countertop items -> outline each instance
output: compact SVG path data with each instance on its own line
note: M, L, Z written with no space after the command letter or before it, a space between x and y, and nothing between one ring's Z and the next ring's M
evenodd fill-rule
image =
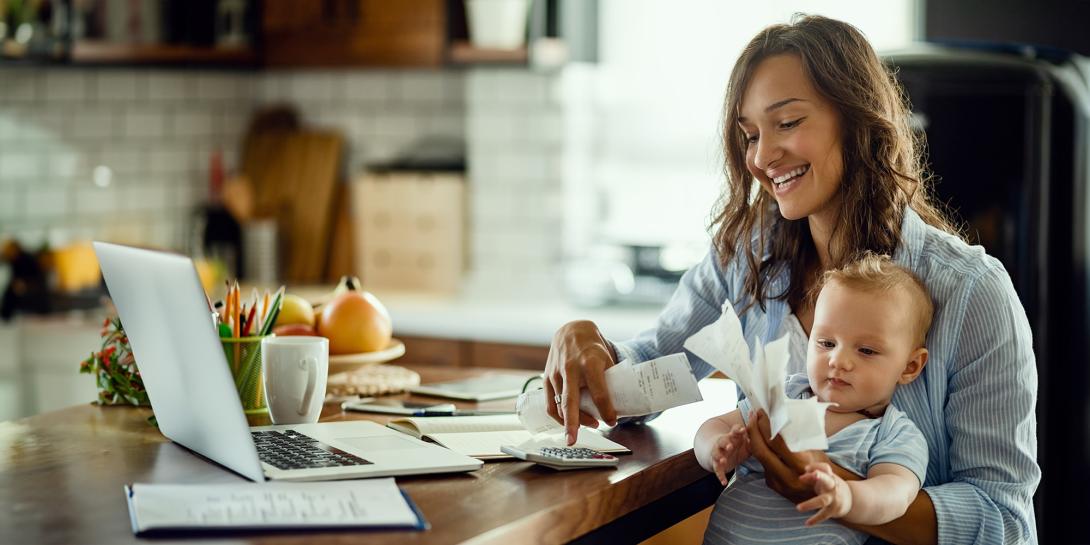
M488 463L470 475L428 475L397 481L432 525L430 531L410 534L403 531L343 531L305 536L308 543L364 542L371 544L495 542L517 543L548 535L550 542L639 542L713 504L722 489L715 477L700 467L692 454L693 434L703 421L736 405L734 383L710 378L699 385L705 401L671 409L647 425L619 426L603 431L609 439L633 451L620 457L618 469L583 472L555 472L524 462ZM239 484L241 478L169 441L145 421L151 409L120 407L96 407L85 404L7 424L0 444L7 449L18 449L26 455L0 457L0 503L20 507L17 525L10 515L3 519L6 542L39 543L44 536L61 543L77 542L131 544L148 543L133 536L120 483L199 483L203 485ZM461 379L491 371L483 369L414 367L427 382ZM367 420L385 424L391 416L342 411L339 404L325 404L323 422ZM259 543L298 540L299 536L241 533L228 538L234 543ZM468 409L497 409L514 405L509 401L484 404L458 404ZM250 424L265 425L267 418L255 417ZM409 402L422 399L404 396Z

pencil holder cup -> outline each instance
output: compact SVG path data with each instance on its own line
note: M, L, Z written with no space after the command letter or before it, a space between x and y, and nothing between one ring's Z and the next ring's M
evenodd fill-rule
M225 337L220 337L228 365L230 369L244 410L246 414L264 414L268 412L264 391L261 356L261 340L269 336L252 336L239 338Z

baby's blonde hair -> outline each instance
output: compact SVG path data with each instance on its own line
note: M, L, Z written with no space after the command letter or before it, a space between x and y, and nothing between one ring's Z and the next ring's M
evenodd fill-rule
M813 299L816 303L817 295L824 286L833 281L845 287L871 293L886 293L898 288L905 290L909 295L917 316L915 321L918 345L923 347L932 321L933 311L933 304L925 286L917 276L907 269L893 262L890 256L867 251L859 258L840 268L826 271L813 292Z

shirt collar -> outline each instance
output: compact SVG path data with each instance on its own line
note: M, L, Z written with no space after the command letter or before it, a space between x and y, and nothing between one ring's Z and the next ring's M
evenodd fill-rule
M915 272L922 254L927 230L927 226L919 214L907 205L904 209L900 235L900 241L893 255L893 261Z

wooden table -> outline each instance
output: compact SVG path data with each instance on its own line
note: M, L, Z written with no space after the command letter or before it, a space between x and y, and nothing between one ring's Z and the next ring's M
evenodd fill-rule
M705 401L670 410L648 424L617 426L605 435L632 449L633 455L622 455L619 468L559 472L522 461L490 462L472 473L398 478L397 482L417 504L431 526L431 530L382 532L338 531L183 535L153 539L155 543L186 541L229 543L377 543L462 543L487 544L594 542L637 543L712 504L721 489L714 477L699 467L691 451L694 432L705 419L735 407L735 386L727 380L707 379L700 383ZM131 482L176 483L230 483L245 479L169 441L146 422L150 409L84 405L0 424L0 543L52 544L99 543L133 543L146 540L133 536L121 486ZM485 369L415 368L426 382L480 375ZM384 416L342 412L336 404L327 404L321 421L361 419L388 421ZM511 399L461 407L513 408Z

